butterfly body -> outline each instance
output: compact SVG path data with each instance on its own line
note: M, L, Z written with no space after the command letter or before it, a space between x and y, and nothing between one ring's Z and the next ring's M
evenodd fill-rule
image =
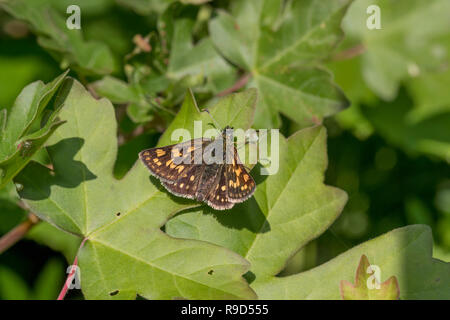
M219 138L213 140L204 138L196 139L178 144L144 150L139 153L140 158L154 176L161 180L162 185L170 192L175 195L204 202L214 209L223 210L232 208L235 203L243 202L253 195L256 186L254 181L241 162L233 142L233 129L226 127Z

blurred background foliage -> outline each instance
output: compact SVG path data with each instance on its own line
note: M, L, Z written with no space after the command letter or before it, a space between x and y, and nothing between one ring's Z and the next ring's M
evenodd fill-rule
M349 200L342 214L329 230L294 255L281 275L294 274L314 267L360 243L400 226L419 223L432 226L434 240L433 257L450 262L450 53L450 2L443 0L428 1L422 0L356 0L348 9L342 25L346 37L324 63L350 102L348 108L324 120L328 133L329 165L325 182L348 192ZM175 114L187 88L191 87L202 105L208 104L246 76L246 70L230 61L217 50L207 25L221 9L233 13L238 1L172 0L100 0L94 1L52 0L0 1L0 107L9 109L24 86L35 80L51 81L66 68L72 69L70 75L80 80L96 96L108 97L115 105L118 122L119 152L115 167L115 176L121 178L134 163L140 150L154 145ZM72 260L79 243L75 238L60 232L48 224L39 223L18 243L0 255L0 299L55 299L63 283L68 262ZM0 237L27 218L27 213L19 205L13 183L0 190ZM81 30L70 31L65 27L66 7L74 3L81 7ZM368 30L366 26L366 9L371 3L381 6L381 30ZM280 129L288 136L308 123L297 123L281 113ZM43 163L49 160L43 150L34 156ZM81 297L75 290L69 294L73 298Z

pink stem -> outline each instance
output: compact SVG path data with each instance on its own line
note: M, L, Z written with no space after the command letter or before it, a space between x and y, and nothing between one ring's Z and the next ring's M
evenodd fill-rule
M75 275L76 270L78 265L78 254L77 254L72 265L72 267L61 291L58 296L57 300L63 300L67 293L69 287L73 280L73 278ZM78 252L79 252L84 245L87 239L88 238L84 238L79 247Z

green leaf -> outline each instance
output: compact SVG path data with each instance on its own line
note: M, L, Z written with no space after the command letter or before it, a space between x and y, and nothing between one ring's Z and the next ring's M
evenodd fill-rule
M88 240L78 253L82 277L82 292L87 299L126 299L135 298L137 294L150 299L167 299L175 297L183 297L191 299L231 299L254 298L254 293L241 275L249 269L248 262L229 250L199 241L178 239L169 236L160 230L169 218L182 209L199 205L192 201L175 197L166 192L157 180L151 177L143 164L139 161L120 182L113 177L113 170L117 149L115 115L111 103L105 99L95 100L79 83L75 82L65 102L65 106L60 115L67 123L59 128L49 143L48 152L53 161L54 171L35 163L30 163L17 179L23 186L20 195L39 217L65 231Z
M369 121L364 116L361 111L361 104L369 104L376 101L376 96L367 86L361 73L361 57L358 56L351 59L340 60L327 63L327 67L332 71L335 76L335 81L343 90L351 102L350 107L339 113L334 117L341 127L352 131L354 135L361 139L366 138L372 134L374 130Z
M72 234L65 232L50 224L44 221L41 221L33 227L26 235L26 238L34 241L40 244L47 246L53 250L61 252L65 257L68 264L72 264L77 252L81 242L80 238Z
M255 110L255 106L257 95L256 89L250 89L241 93L229 95L221 99L212 107L208 109L212 117L217 121L220 126L219 130L228 125L236 128L240 128L246 130L251 127ZM185 100L177 116L170 125L160 139L158 145L166 145L175 143L171 139L172 132L178 128L186 129L191 135L192 139L194 136L194 121L201 121L202 128L202 132L208 129L212 129L212 118L205 112L201 112L195 101L192 91L189 90Z
M391 231L381 236L366 242L313 269L291 276L280 278L273 278L268 282L252 285L260 299L340 299L339 284L341 280L353 281L355 271L362 255L366 255L373 265L377 265L381 272L381 282L394 275L398 281L400 292L400 299L450 299L450 264L432 258L432 238L431 229L424 225L411 225Z
M193 45L193 34L198 12L197 8L187 7L178 4L174 4L167 9L161 17L158 26L159 32L163 40L167 42L170 53L168 63L166 76L170 79L179 80L186 76L204 78L206 83L202 86L204 90L209 90L216 93L225 89L231 86L235 78L234 70L218 53L214 48L212 40L208 37L204 37L197 43Z
M232 15L222 12L210 22L211 37L219 51L228 59L251 74L252 78L248 86L258 88L261 93L257 108L255 123L256 127L277 127L280 122L278 111L304 125L315 124L325 117L331 115L348 106L348 102L341 90L333 83L331 74L321 67L322 60L326 59L343 36L340 24L350 2L349 0L329 1L291 1L283 8L281 0L252 0L233 3Z
M127 113L134 122L139 123L149 122L153 117L152 111L154 111L154 107L150 103L149 99L146 97L146 93L139 84L129 84L119 79L109 76L107 76L102 79L93 83L92 86L96 93L103 97L107 98L112 102L116 104L128 104Z
M376 276L376 271L373 270L366 256L362 254L356 273L354 285L346 280L341 281L340 285L341 295L343 300L398 300L399 296L399 290L397 278L394 275L382 283L378 283ZM372 288L369 287L369 283L372 284ZM373 280L370 278L373 277Z
M17 203L19 200L14 184L10 181L4 188L0 189L0 235L6 234L8 232L23 221L27 217L27 212L19 207Z
M450 112L450 91L446 89L450 86L450 68L443 72L429 73L423 74L408 81L407 86L408 91L412 97L414 102L414 108L408 116L408 118L417 121L424 120L427 118L443 113Z
M270 141L279 144L279 170L275 175L261 176L258 171L258 165L251 173L257 184L254 196L244 203L236 205L227 215L213 215L208 211L189 211L170 220L166 226L166 231L173 236L198 239L215 243L229 248L245 257L251 264L252 277L257 277L252 284L268 281L281 271L289 258L302 247L325 231L338 216L346 202L348 196L343 191L323 184L325 170L327 165L326 148L326 130L321 125L302 130L287 139L281 136L278 141Z
M448 18L450 11L450 3L445 0L428 1L414 0L399 0L395 1L381 0L362 0L354 2L343 22L343 27L346 33L353 41L357 41L364 45L366 50L362 57L363 62L362 73L367 85L378 95L386 100L392 100L396 97L400 82L407 80L427 71L440 69L448 62L450 45L450 22ZM380 9L381 29L370 30L365 24L370 15L365 12L370 5L377 5Z
M112 102L117 104L121 104L129 102L135 102L139 100L139 95L136 88L134 88L123 81L119 79L115 78L111 76L106 76L100 80L93 83L92 86L98 94L107 98Z
M0 266L0 299L5 300L52 300L56 298L61 287L64 281L64 267L60 261L55 259L50 259L44 266L38 275L34 284L34 288L30 288L24 279L16 272L4 266Z
M28 84L36 79L43 78L44 75L50 75L52 78L56 71L51 60L46 57L44 52L43 55L29 55L28 53L30 48L23 48L28 54L24 56L18 55L0 55L0 70L3 70L0 74L0 82L2 85L2 93L0 96L0 108L4 107L8 108L13 105L16 95ZM13 41L9 42L2 40L2 47L12 47Z
M148 15L153 12L161 13L171 4L178 1L185 4L190 4L199 5L210 1L212 0L116 0L121 5L128 7L132 9L137 13L143 15Z
M65 279L65 269L63 264L58 260L54 259L50 259L43 268L40 272L35 282L34 287L34 292L33 296L28 299L37 300L53 300L57 298L58 294L62 287Z
M27 300L30 294L30 290L27 284L15 271L8 268L4 266L0 266L0 298L3 300Z
M108 47L102 43L98 42L84 40L80 29L69 29L66 25L65 17L46 2L37 1L11 0L6 2L0 2L0 7L16 18L27 22L35 33L38 35L38 43L47 50L60 61L62 68L70 67L87 75L108 74L114 70L114 61L111 53Z
M185 6L179 3L173 3L158 17L157 32L151 32L145 38L150 49L147 53L138 48L128 55L125 71L128 78L127 82L108 76L94 83L93 87L99 95L109 98L113 103L128 103L127 113L133 122L142 123L152 120L155 113L164 114L161 110L165 111L180 103L186 90L190 88L196 92L207 94L216 94L232 86L236 76L236 71L215 49L210 37L203 37L194 45L195 32L203 21L198 17L203 14L200 8L193 6Z
M391 143L402 148L406 151L413 154L422 153L439 157L450 163L450 132L448 129L450 125L450 109L441 111L434 114L430 112L430 115L426 117L417 117L418 112L414 114L413 102L403 89L394 101L387 103L380 103L372 107L365 106L362 110L363 114L371 123L378 133Z
M63 82L68 72L67 71L46 85L40 81L35 82L25 87L17 98L13 106L8 113L6 109L0 110L0 170L2 170L0 177L0 188L4 187L31 159L35 152L39 150L51 135L63 122L56 119L63 102L64 88L61 90L62 96L58 102L55 102L55 111L48 116L46 120L42 118L44 110L49 102ZM39 125L43 122L42 126Z

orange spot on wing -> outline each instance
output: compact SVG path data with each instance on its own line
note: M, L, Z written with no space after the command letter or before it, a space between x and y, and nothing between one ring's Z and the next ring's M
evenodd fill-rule
M172 157L180 157L181 155L181 154L179 150L175 148L175 149L172 150Z

